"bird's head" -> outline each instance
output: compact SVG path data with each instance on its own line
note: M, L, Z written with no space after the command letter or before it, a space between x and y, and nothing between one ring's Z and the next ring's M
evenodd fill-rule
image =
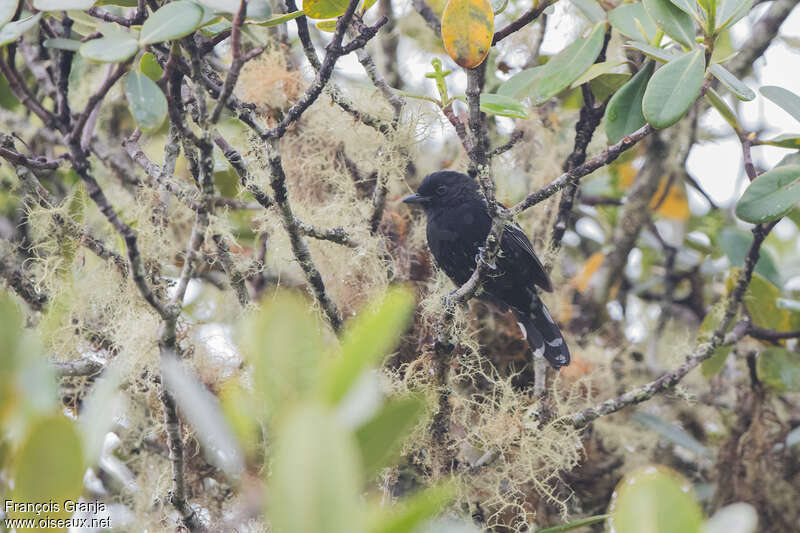
M426 212L439 207L454 207L475 202L483 202L477 181L465 174L453 171L438 171L430 174L423 180L416 193L403 198L404 203L421 205Z

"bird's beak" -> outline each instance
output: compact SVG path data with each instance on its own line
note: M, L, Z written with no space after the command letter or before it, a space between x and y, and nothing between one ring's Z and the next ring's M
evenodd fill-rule
M403 198L402 202L408 204L420 204L427 203L430 199L417 193L414 193Z

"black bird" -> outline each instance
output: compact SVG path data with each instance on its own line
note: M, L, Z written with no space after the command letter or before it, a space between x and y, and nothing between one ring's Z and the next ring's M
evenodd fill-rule
M465 174L452 171L440 171L428 175L421 184L417 192L404 198L403 203L421 205L427 216L427 238L429 247L438 266L459 286L467 281L475 269L479 255L491 228L492 221L485 198L480 191L478 182ZM510 307L525 329L528 343L534 355L543 355L555 370L570 363L570 354L561 332L537 294L536 286L548 292L552 292L552 284L525 233L516 224L507 224L503 233L498 257L483 286L484 292L481 297L489 300L504 309Z

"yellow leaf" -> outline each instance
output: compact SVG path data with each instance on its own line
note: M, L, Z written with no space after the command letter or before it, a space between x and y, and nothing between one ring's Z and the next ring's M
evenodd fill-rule
M572 285L580 292L585 292L588 287L592 277L602 264L605 257L603 253L599 252L596 252L587 260L581 272L570 280Z
M450 0L445 7L441 25L442 37L447 53L456 63L465 68L474 68L481 64L488 54L492 42L494 31L494 17L492 8L489 0Z
M617 165L617 170L619 178L619 189L626 189L631 186L636 176L637 172L631 161L625 163Z
M688 219L690 214L687 195L683 183L673 183L669 185L669 177L665 176L660 182L658 190L654 195L650 203L650 208L655 209L657 207L657 212L665 217L677 220L684 221ZM665 187L670 187L664 198Z

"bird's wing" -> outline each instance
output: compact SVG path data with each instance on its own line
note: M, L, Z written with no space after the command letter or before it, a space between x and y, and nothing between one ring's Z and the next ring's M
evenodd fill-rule
M507 224L505 228L501 242L501 248L522 256L530 260L531 272L531 276L533 283L549 293L553 291L552 283L548 275L541 262L537 256L530 241L522 229L517 224Z

